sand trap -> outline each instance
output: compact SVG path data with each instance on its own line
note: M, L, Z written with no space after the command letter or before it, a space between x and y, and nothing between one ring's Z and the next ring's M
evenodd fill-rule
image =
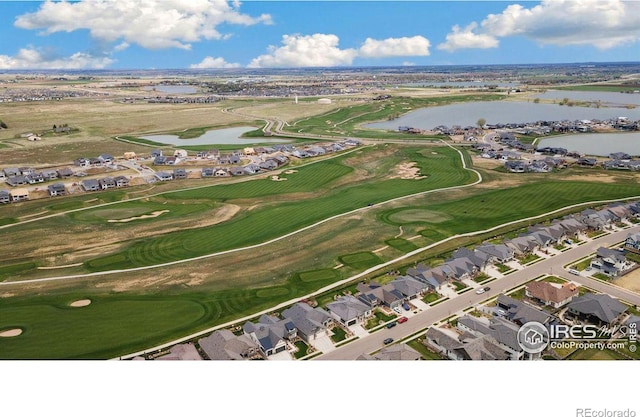
M161 210L159 211L155 211L149 214L127 218L125 219L116 220L112 219L108 220L108 222L113 223L124 223L136 220L152 218L154 218L166 213L170 212L170 210Z
M14 328L16 329L11 329L0 332L0 337L14 337L18 336L22 334L23 330L19 328Z
M281 178L278 176L271 176L271 180L274 181L285 181L288 179L286 178Z
M91 300L89 299L81 299L83 300L78 300L71 303L70 306L73 307L83 307L88 305L91 304Z
M286 174L290 174L298 172L297 170L288 170L284 172Z
M402 163L397 166L393 169L393 175L389 177L392 179L396 178L405 179L419 179L428 178L425 176L421 176L419 168L415 167L416 162L410 162L406 163Z

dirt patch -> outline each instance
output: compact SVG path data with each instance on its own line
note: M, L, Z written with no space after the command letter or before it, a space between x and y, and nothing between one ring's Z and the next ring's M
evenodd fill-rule
M286 178L280 178L279 176L275 175L273 176L271 176L271 180L274 181L285 181L288 179Z
M14 337L18 336L22 334L23 330L19 328L14 328L16 329L11 329L0 332L0 337Z
M593 174L589 173L588 178L589 182L609 183L613 183L617 182L618 178L614 175L600 174ZM579 175L571 175L560 177L558 179L570 181L585 181L585 177L584 173Z
M91 300L89 299L80 299L82 300L78 300L71 303L70 304L71 307L83 307L87 306L91 304Z
M402 179L422 179L428 177L420 174L420 169L415 166L417 162L408 162L406 163L402 163L393 168L391 176L388 178L393 179L399 178Z
M155 211L149 214L122 219L117 220L111 219L107 221L110 223L124 223L136 220L152 218L154 218L166 213L170 212L170 210L161 210L159 211Z
M299 171L295 170L288 170L283 173L285 174L291 174L296 173Z
M640 269L636 269L627 274L613 281L613 284L622 287L640 294Z

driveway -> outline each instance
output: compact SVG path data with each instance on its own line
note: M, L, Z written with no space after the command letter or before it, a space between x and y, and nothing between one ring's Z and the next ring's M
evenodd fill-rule
M324 353L329 352L336 349L329 335L325 334L321 334L314 339L310 341L310 344L316 349Z

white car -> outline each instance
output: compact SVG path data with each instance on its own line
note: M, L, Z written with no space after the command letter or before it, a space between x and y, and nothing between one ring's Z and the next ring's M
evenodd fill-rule
M485 290L484 288L480 288L476 290L476 294L482 294L486 291Z
M576 275L580 275L580 272L578 270L574 269L568 269L568 272L571 274Z

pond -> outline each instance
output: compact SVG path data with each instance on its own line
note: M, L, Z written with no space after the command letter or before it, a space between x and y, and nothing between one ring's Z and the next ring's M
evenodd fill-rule
M150 86L144 87L144 90L149 91L154 91L161 92L169 94L193 94L197 92L197 88L192 86L176 85L157 85L155 86Z
M640 106L640 93L603 92L601 91L568 91L552 90L532 97L537 98L551 100L556 100L559 102L565 98L575 101L595 102L600 101L603 106L618 106L635 105Z
M569 106L556 104L510 101L494 101L490 102L478 102L454 104L443 106L417 109L394 120L367 124L363 126L367 128L390 130L397 130L399 126L407 126L427 130L432 129L439 125L452 126L475 126L480 118L484 118L488 124L509 123L522 123L542 121L579 120L590 119L607 120L623 116L633 120L640 120L640 107L634 109L618 108Z
M155 135L139 136L142 138L156 142L178 146L207 145L250 145L256 143L287 143L291 141L286 139L266 138L241 138L240 135L257 129L254 127L243 126L223 129L211 130L206 132L201 136L197 138L187 139L181 139L176 135Z
M537 148L550 147L559 147L567 149L570 152L576 152L582 154L600 156L609 156L609 154L616 152L624 152L634 156L640 156L640 132L635 132L631 133L606 133L576 134L557 136L546 138L539 141L536 145Z

